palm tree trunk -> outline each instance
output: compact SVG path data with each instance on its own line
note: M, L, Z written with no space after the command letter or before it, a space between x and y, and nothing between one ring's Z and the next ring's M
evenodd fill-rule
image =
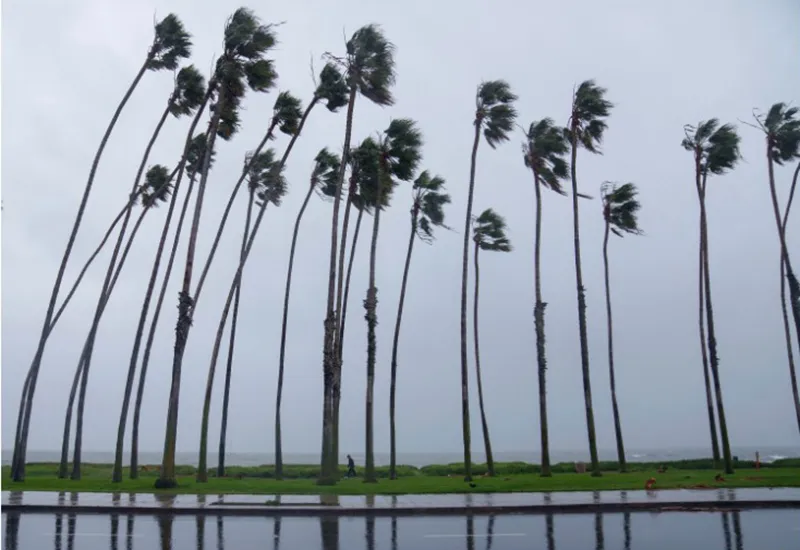
M285 363L286 337L287 333L289 304L293 264L300 224L315 186L311 183L295 221L288 264L282 321L276 402L275 423L275 473L276 479L282 479L283 475L281 420L280 412L281 410Z
M324 331L323 369L324 383L322 446L321 468L319 484L335 484L335 472L338 461L338 457L332 455L335 448L333 434L333 384L338 368L336 338L338 331L336 324L335 300L339 213L341 198L341 191L350 149L354 106L358 89L352 86L349 96L345 135L341 164L339 170L332 214L331 244L328 279L328 290Z
M539 395L540 430L541 452L541 477L552 477L550 462L546 388L546 367L545 327L544 316L546 304L542 301L541 282L541 213L542 209L541 200L541 188L538 174L534 170L534 184L536 200L535 240L534 261L535 295L535 306L534 311L536 338Z
M227 360L224 386L222 414L218 457L217 478L225 477L225 453L229 404L230 386L233 362L238 314L240 301L241 287L241 280L236 287L235 292L230 334L228 355ZM242 242L240 257L240 261L243 256L250 230L250 225L254 201L254 196L255 190L251 187L249 190L248 203Z
M474 123L475 129L473 146L471 155L470 172L470 179L465 220L465 227L463 239L462 273L460 334L461 338L461 371L462 429L464 453L464 459L465 481L472 481L471 444L469 402L467 337L467 292L469 244L476 171L477 154L480 137L481 121L477 117Z
M35 355L29 370L30 374L30 382L21 397L19 414L15 439L15 450L12 460L11 474L14 481L23 481L25 476L25 463L31 412L36 385L46 342L49 334L58 295L66 267L85 212L99 162L106 145L123 109L146 71L150 60L148 56L117 107L96 151L85 188L59 269L51 293L50 299L41 334Z
M379 180L375 214L373 220L373 228L370 248L369 271L369 280L364 307L366 311L367 331L367 381L365 411L366 422L365 445L365 468L364 481L370 483L377 482L374 460L374 421L373 406L375 366L377 345L376 341L377 311L376 260L382 198L382 185L381 176L379 172Z
M158 322L162 308L182 232L183 224L194 188L197 174L193 174L190 178L186 196L178 220L170 254L148 333L148 337L145 345L137 388L137 392L132 423L131 440L130 479L138 479L138 455L139 429L144 389L149 362ZM164 246L160 246L154 264L148 289L148 293L152 294L158 269L159 259ZM147 312L143 309L137 331L137 338L141 339ZM175 186L180 185L181 172ZM131 361L133 362L137 359L132 355Z
M488 475L494 477L495 471L488 426L485 410L482 387L482 379L480 365L479 336L479 318L478 314L479 310L479 246L476 240L474 252L475 286L474 294L473 313L475 360L476 373L480 412L487 465Z
M607 319L608 333L608 345L609 375L616 442L618 459L620 472L625 473L627 469L618 403L616 393L613 345L613 326L612 319L611 298L608 253L608 244L610 229L609 221L606 218L603 246L603 253Z
M581 350L581 362L588 436L592 472L592 476L596 477L601 475L598 457L594 419L591 391L591 384L589 368L589 359L586 312L585 288L583 284L580 249L580 232L576 170L577 152L577 133L574 127L572 133L571 169L574 241L574 252L579 322L579 334Z
M780 268L781 286L781 304L785 335L790 378L793 397L798 425L798 429L800 429L800 394L798 391L798 385L793 352L793 347L786 302L786 267L784 255L781 254ZM789 215L800 170L800 162L795 170L789 195L781 223L781 232L785 238L785 232ZM797 343L800 345L800 336Z
M138 356L150 303L154 289L160 263L177 200L184 167L188 156L183 155L177 169L180 175L173 188L167 213L161 234L153 267L148 284L142 307L135 337L129 365L118 427L117 440L115 450L115 461L112 473L112 482L122 482L122 468L124 445L124 438L128 413L133 387ZM208 92L194 117L187 136L187 140L190 144L193 133L205 109L209 96ZM182 222L191 192L191 184L181 216ZM136 477L132 463L131 474L132 479Z
M707 327L707 336L710 366L713 379L714 392L716 400L719 423L723 460L726 474L733 474L732 458L731 453L724 410L719 372L719 360L715 335L713 309L711 295L709 261L709 252L707 228L707 216L705 202L705 176L700 183L700 174L698 170L697 178L700 201L703 257L703 270L705 293L705 300Z
M395 422L397 358L401 323L409 270L413 247L416 237L418 213L419 213L419 204L415 201L414 205L411 212L411 229L402 279L393 341L391 365L390 396L390 479L394 480L397 478L396 467L396 426Z
M206 134L207 138L194 213L187 248L187 255L182 286L179 296L178 315L175 331L176 335L174 351L163 455L160 474L155 484L156 488L174 488L177 484L175 477L175 455L182 362L188 336L192 321L194 301L190 295L196 245L205 190L209 173L211 158L222 112L225 108L225 88L221 87L217 104Z
M342 304L341 325L339 326L338 343L338 350L341 356L343 350L344 335L346 322L346 316L349 299L350 282L354 263L355 252L360 231L361 222L363 217L364 209L360 208L358 213L352 239L344 288L344 295Z
M705 296L704 273L704 244L702 228L703 221L701 217L700 224L699 268L699 335L700 339L707 409L710 429L713 463L715 468L719 467L721 463L721 457L717 434L713 395L711 381L710 369L708 359L705 328Z

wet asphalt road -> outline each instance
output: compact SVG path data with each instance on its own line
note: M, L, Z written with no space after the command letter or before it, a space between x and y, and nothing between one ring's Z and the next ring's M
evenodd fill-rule
M3 515L4 549L113 550L224 550L268 549L339 550L500 550L532 549L563 550L673 550L677 549L730 550L800 550L800 510L765 510L721 513L650 513L535 516L514 515L467 517L343 518L280 518L107 516L24 514L16 516Z

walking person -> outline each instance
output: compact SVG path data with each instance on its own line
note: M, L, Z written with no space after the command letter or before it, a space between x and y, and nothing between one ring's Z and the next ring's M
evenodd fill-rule
M348 453L347 457L348 461L348 468L346 476L348 478L357 476L355 468L355 464L353 459Z

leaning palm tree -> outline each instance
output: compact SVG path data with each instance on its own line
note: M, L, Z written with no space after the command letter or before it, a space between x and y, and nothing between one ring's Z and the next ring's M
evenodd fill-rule
M592 472L593 476L601 476L597 450L594 417L591 395L585 289L583 282L580 249L580 238L578 200L580 196L578 191L576 167L578 147L582 147L591 153L600 154L599 147L607 126L605 120L609 115L612 103L605 99L606 89L596 85L593 80L587 80L580 84L573 95L570 119L565 133L571 145L571 170L573 218L575 271L576 275L581 361L588 435Z
M367 372L365 465L364 482L376 482L374 458L373 406L374 381L377 345L376 339L377 317L377 300L376 273L377 247L381 213L398 182L406 182L412 180L421 158L422 136L415 122L410 119L393 119L386 130L380 136L376 143L375 156L376 177L365 179L363 192L375 211L370 250L368 287L364 304L367 327Z
M259 214L247 241L236 273L232 282L224 308L219 322L210 362L201 424L200 448L197 475L197 481L206 483L208 474L207 461L208 425L209 421L211 399L215 372L224 330L236 291L240 284L243 270L253 244L256 233L264 212L268 204L279 206L287 188L287 183L283 175L281 163L276 161L274 151L270 149L257 155L254 161L249 163L248 186L256 190L255 193L260 202Z
M210 156L208 152L214 150L215 139L218 134L225 139L230 139L238 127L238 109L247 87L257 92L265 92L272 88L277 77L272 61L264 58L265 54L275 46L276 40L273 25L262 25L257 17L247 8L238 8L227 22L225 30L224 51L216 63L215 73L210 86L216 95L212 118L209 124L206 153L199 179L197 196L187 248L187 256L181 290L179 296L178 318L176 322L176 332L162 466L156 484L156 488L170 488L176 486L175 473L175 453L180 385L182 362L193 314L194 300L190 295L196 245L205 190L208 177Z
M390 89L395 80L394 46L383 35L379 27L372 24L358 29L347 42L345 58L328 57L342 68L349 91L344 143L332 211L331 230L331 244L328 279L328 289L324 327L323 358L324 390L322 448L320 477L319 484L335 484L338 458L335 453L337 446L334 440L334 426L338 421L338 410L333 404L338 398L341 366L338 360L337 339L340 313L334 309L337 301L337 257L339 214L342 187L349 156L355 99L359 93L372 102L382 106L392 105L394 100Z
M445 180L438 176L431 176L427 170L421 173L414 182L412 190L411 228L400 291L393 341L391 365L390 398L390 479L396 479L396 439L395 416L397 363L400 330L411 258L415 240L419 239L427 243L432 243L434 239L433 232L434 227L444 227L445 217L443 207L450 202L450 196L444 192Z
M495 472L493 456L483 396L479 344L479 250L490 251L510 252L512 248L511 244L506 235L506 224L503 218L490 208L484 211L474 220L473 227L474 255L475 281L473 318L475 363L480 411L483 436L487 463L488 475L494 476Z
M619 186L610 182L605 182L601 187L603 214L605 225L603 248L608 339L609 376L619 468L622 473L627 471L624 446L616 390L614 365L612 315L608 253L608 246L609 234L613 233L620 237L629 234L638 235L642 233L638 225L638 213L640 206L637 197L638 192L634 183L626 183Z
M283 473L281 423L280 409L281 408L285 362L285 354L292 272L294 258L300 225L312 193L324 186L331 186L335 187L340 161L338 156L330 152L327 148L323 148L315 158L315 164L311 174L309 187L303 201L295 221L289 256L284 301L279 359L275 420L275 475L277 479L282 479Z
M756 116L756 121L766 136L768 175L771 199L779 236L781 276L781 299L782 311L789 363L790 377L797 421L800 430L800 397L794 363L787 308L785 304L786 284L784 273L788 281L790 302L798 341L800 344L800 285L793 270L786 242L785 227L781 214L777 196L774 173L774 164L780 165L796 160L800 155L800 119L796 118L799 110L796 106L789 108L783 103L775 103L765 116Z
M197 177L202 168L207 144L207 136L202 133L190 139L186 157L185 170L189 177L189 184L176 226L170 253L150 325L142 357L142 362L138 379L131 433L130 479L138 479L138 437L144 391L150 358L160 315L177 253L177 249ZM165 237L169 229L169 212L157 251L144 301L148 304L154 291L159 266L165 243ZM138 351L144 332L144 326L148 313L148 307L143 307L140 317L130 362L135 365L138 360ZM213 166L215 151L210 152L209 166ZM176 188L180 183L180 178L177 179ZM172 194L175 200L176 193Z
M543 186L561 195L565 195L560 180L567 178L567 164L563 157L567 151L567 145L563 129L556 127L550 117L531 123L526 134L526 141L523 145L523 157L526 166L532 170L536 200L534 263L535 301L534 313L536 336L539 396L541 458L541 476L546 477L552 476L550 463L546 392L546 360L544 315L546 304L542 299L541 284L541 226L542 208L541 187Z
M725 472L729 474L734 472L723 403L719 370L719 359L717 349L710 281L706 199L706 182L709 174L720 175L733 168L740 158L739 147L740 138L734 126L729 124L719 125L717 118L699 123L696 127L687 125L685 129L686 136L682 142L682 146L693 153L695 169L695 181L700 207L700 244L702 285L701 290L701 299L704 303L707 331L707 344L710 370L713 378L714 394L716 402Z
M476 175L477 153L482 131L489 146L493 148L508 140L516 118L516 111L513 104L518 97L511 92L509 84L502 80L482 82L478 87L476 95L476 108L474 120L474 137L470 167L470 175L463 244L461 300L461 351L462 423L464 454L465 480L471 482L471 441L469 411L468 368L467 329L467 294L470 229L473 220L472 209Z
M100 159L112 132L125 106L144 75L146 71L175 70L181 60L189 57L191 49L191 37L175 14L169 14L155 26L154 37L143 64L117 107L96 151L74 223L69 236L67 245L52 289L49 303L38 345L22 393L15 437L15 446L11 468L13 481L23 481L25 476L25 462L32 404L44 349L49 334L58 295L62 281L86 208Z

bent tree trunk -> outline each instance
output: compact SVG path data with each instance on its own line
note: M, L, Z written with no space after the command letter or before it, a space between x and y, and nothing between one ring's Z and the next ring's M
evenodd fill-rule
M355 253L364 211L362 207L358 213L350 249L347 271L345 279L344 292L342 306L341 325L339 326L338 343L338 351L341 357L343 351L343 346L346 320L346 316L349 299L349 295L351 276L353 269Z
M798 384L795 366L791 333L786 303L786 290L788 274L787 273L784 254L781 254L780 268L781 286L781 291L780 295L785 337L786 341L788 362L791 386L799 431L800 429L800 394L798 391ZM781 223L780 230L784 240L788 218L793 200L797 182L800 174L800 162L795 170L788 199L785 208ZM795 305L798 301L798 297L793 295L793 314L795 317L796 328L800 323L800 316L795 313L796 310ZM800 345L800 334L798 334L798 345ZM798 284L795 279L794 284ZM786 249L788 254L788 246Z
M13 481L23 481L25 476L25 463L31 412L38 376L46 342L49 334L58 295L63 278L86 208L101 156L121 113L146 71L149 61L149 57L142 66L117 107L96 151L78 210L58 272L52 290L40 337L35 355L29 370L29 383L24 387L21 397L15 439L15 448L12 459L11 473Z
M393 342L391 364L390 397L390 479L394 480L397 478L396 465L396 425L395 421L396 403L396 389L397 359L399 343L399 338L409 270L414 242L416 238L417 224L419 209L419 205L416 201L411 212L411 229L405 262L402 280L396 321Z
M475 351L475 362L479 404L484 442L487 465L488 475L494 477L495 471L488 426L485 410L482 387L482 379L480 365L479 334L479 245L476 240L474 252L475 284L473 310L474 347Z
M703 367L704 382L712 448L712 454L714 466L717 469L721 463L721 457L717 435L715 414L709 362L708 361L707 345L705 329L705 294L704 271L704 243L702 235L702 225L703 221L701 216L700 224L699 255L699 333L701 348L701 355Z
M373 220L373 229L370 249L369 270L369 281L364 306L366 312L365 317L367 324L367 380L365 410L366 425L365 434L365 468L364 481L370 483L377 482L374 460L374 416L373 412L374 378L377 345L376 340L377 314L377 291L375 279L376 273L376 263L377 247L382 199L381 192L382 183L379 183L375 214Z

